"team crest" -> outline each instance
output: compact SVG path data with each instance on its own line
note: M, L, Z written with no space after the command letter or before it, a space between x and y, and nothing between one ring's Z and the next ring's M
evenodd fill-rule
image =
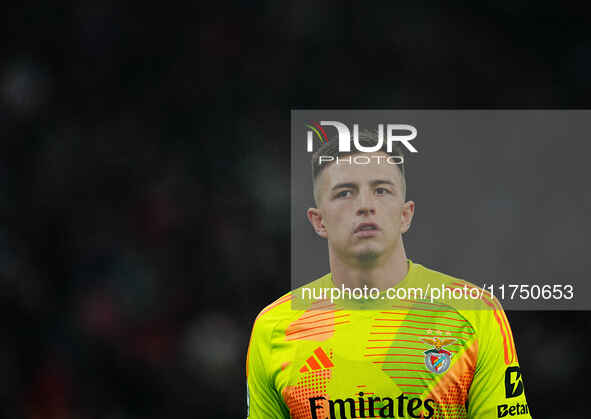
M422 341L435 347L424 352L425 355L424 359L427 369L434 373L439 374L443 373L448 370L451 362L452 353L442 348L456 341L456 339L440 339L437 337L432 338L421 338Z

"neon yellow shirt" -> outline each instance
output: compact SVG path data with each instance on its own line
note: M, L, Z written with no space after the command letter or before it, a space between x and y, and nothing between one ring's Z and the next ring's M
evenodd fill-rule
M309 418L313 419L389 417L394 418L530 418L513 338L506 316L499 302L485 293L471 309L448 300L443 304L427 299L389 299L339 300L334 302L324 299L305 304L294 302L302 291L301 287L283 296L262 310L254 323L246 361L248 418ZM409 272L398 286L421 286L459 288L474 285L409 262ZM305 286L314 289L329 289L335 287L329 274Z

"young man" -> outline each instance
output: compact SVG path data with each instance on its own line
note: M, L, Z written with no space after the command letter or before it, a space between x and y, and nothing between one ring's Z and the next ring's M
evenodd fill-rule
M413 418L494 418L505 417L530 418L512 335L507 319L498 301L469 283L426 268L407 259L402 236L410 229L416 203L405 200L406 185L402 152L398 149L368 153L339 153L337 141L331 141L320 148L313 156L314 197L317 205L306 213L316 233L328 242L330 274L283 296L262 310L255 321L247 357L247 397L249 418ZM416 290L448 290L448 299L436 300ZM366 146L375 144L376 135L363 132L359 141ZM465 299L472 289L478 296L477 301ZM339 291L344 298L332 299Z

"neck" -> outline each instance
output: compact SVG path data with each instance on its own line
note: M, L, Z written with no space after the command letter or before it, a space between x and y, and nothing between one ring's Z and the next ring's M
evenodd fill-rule
M329 247L330 267L334 284L338 287L342 285L349 288L362 288L366 286L369 288L377 288L381 290L394 286L398 283L403 280L408 272L408 263L404 247L401 241L392 254L388 255L384 260L376 259L375 263L362 263L355 261L351 262L340 257Z

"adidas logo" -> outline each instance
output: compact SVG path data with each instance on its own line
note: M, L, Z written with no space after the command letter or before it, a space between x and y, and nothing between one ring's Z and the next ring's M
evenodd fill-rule
M317 370L324 368L331 368L335 366L320 346L314 350L313 354L307 359L305 364L298 370L302 373Z

